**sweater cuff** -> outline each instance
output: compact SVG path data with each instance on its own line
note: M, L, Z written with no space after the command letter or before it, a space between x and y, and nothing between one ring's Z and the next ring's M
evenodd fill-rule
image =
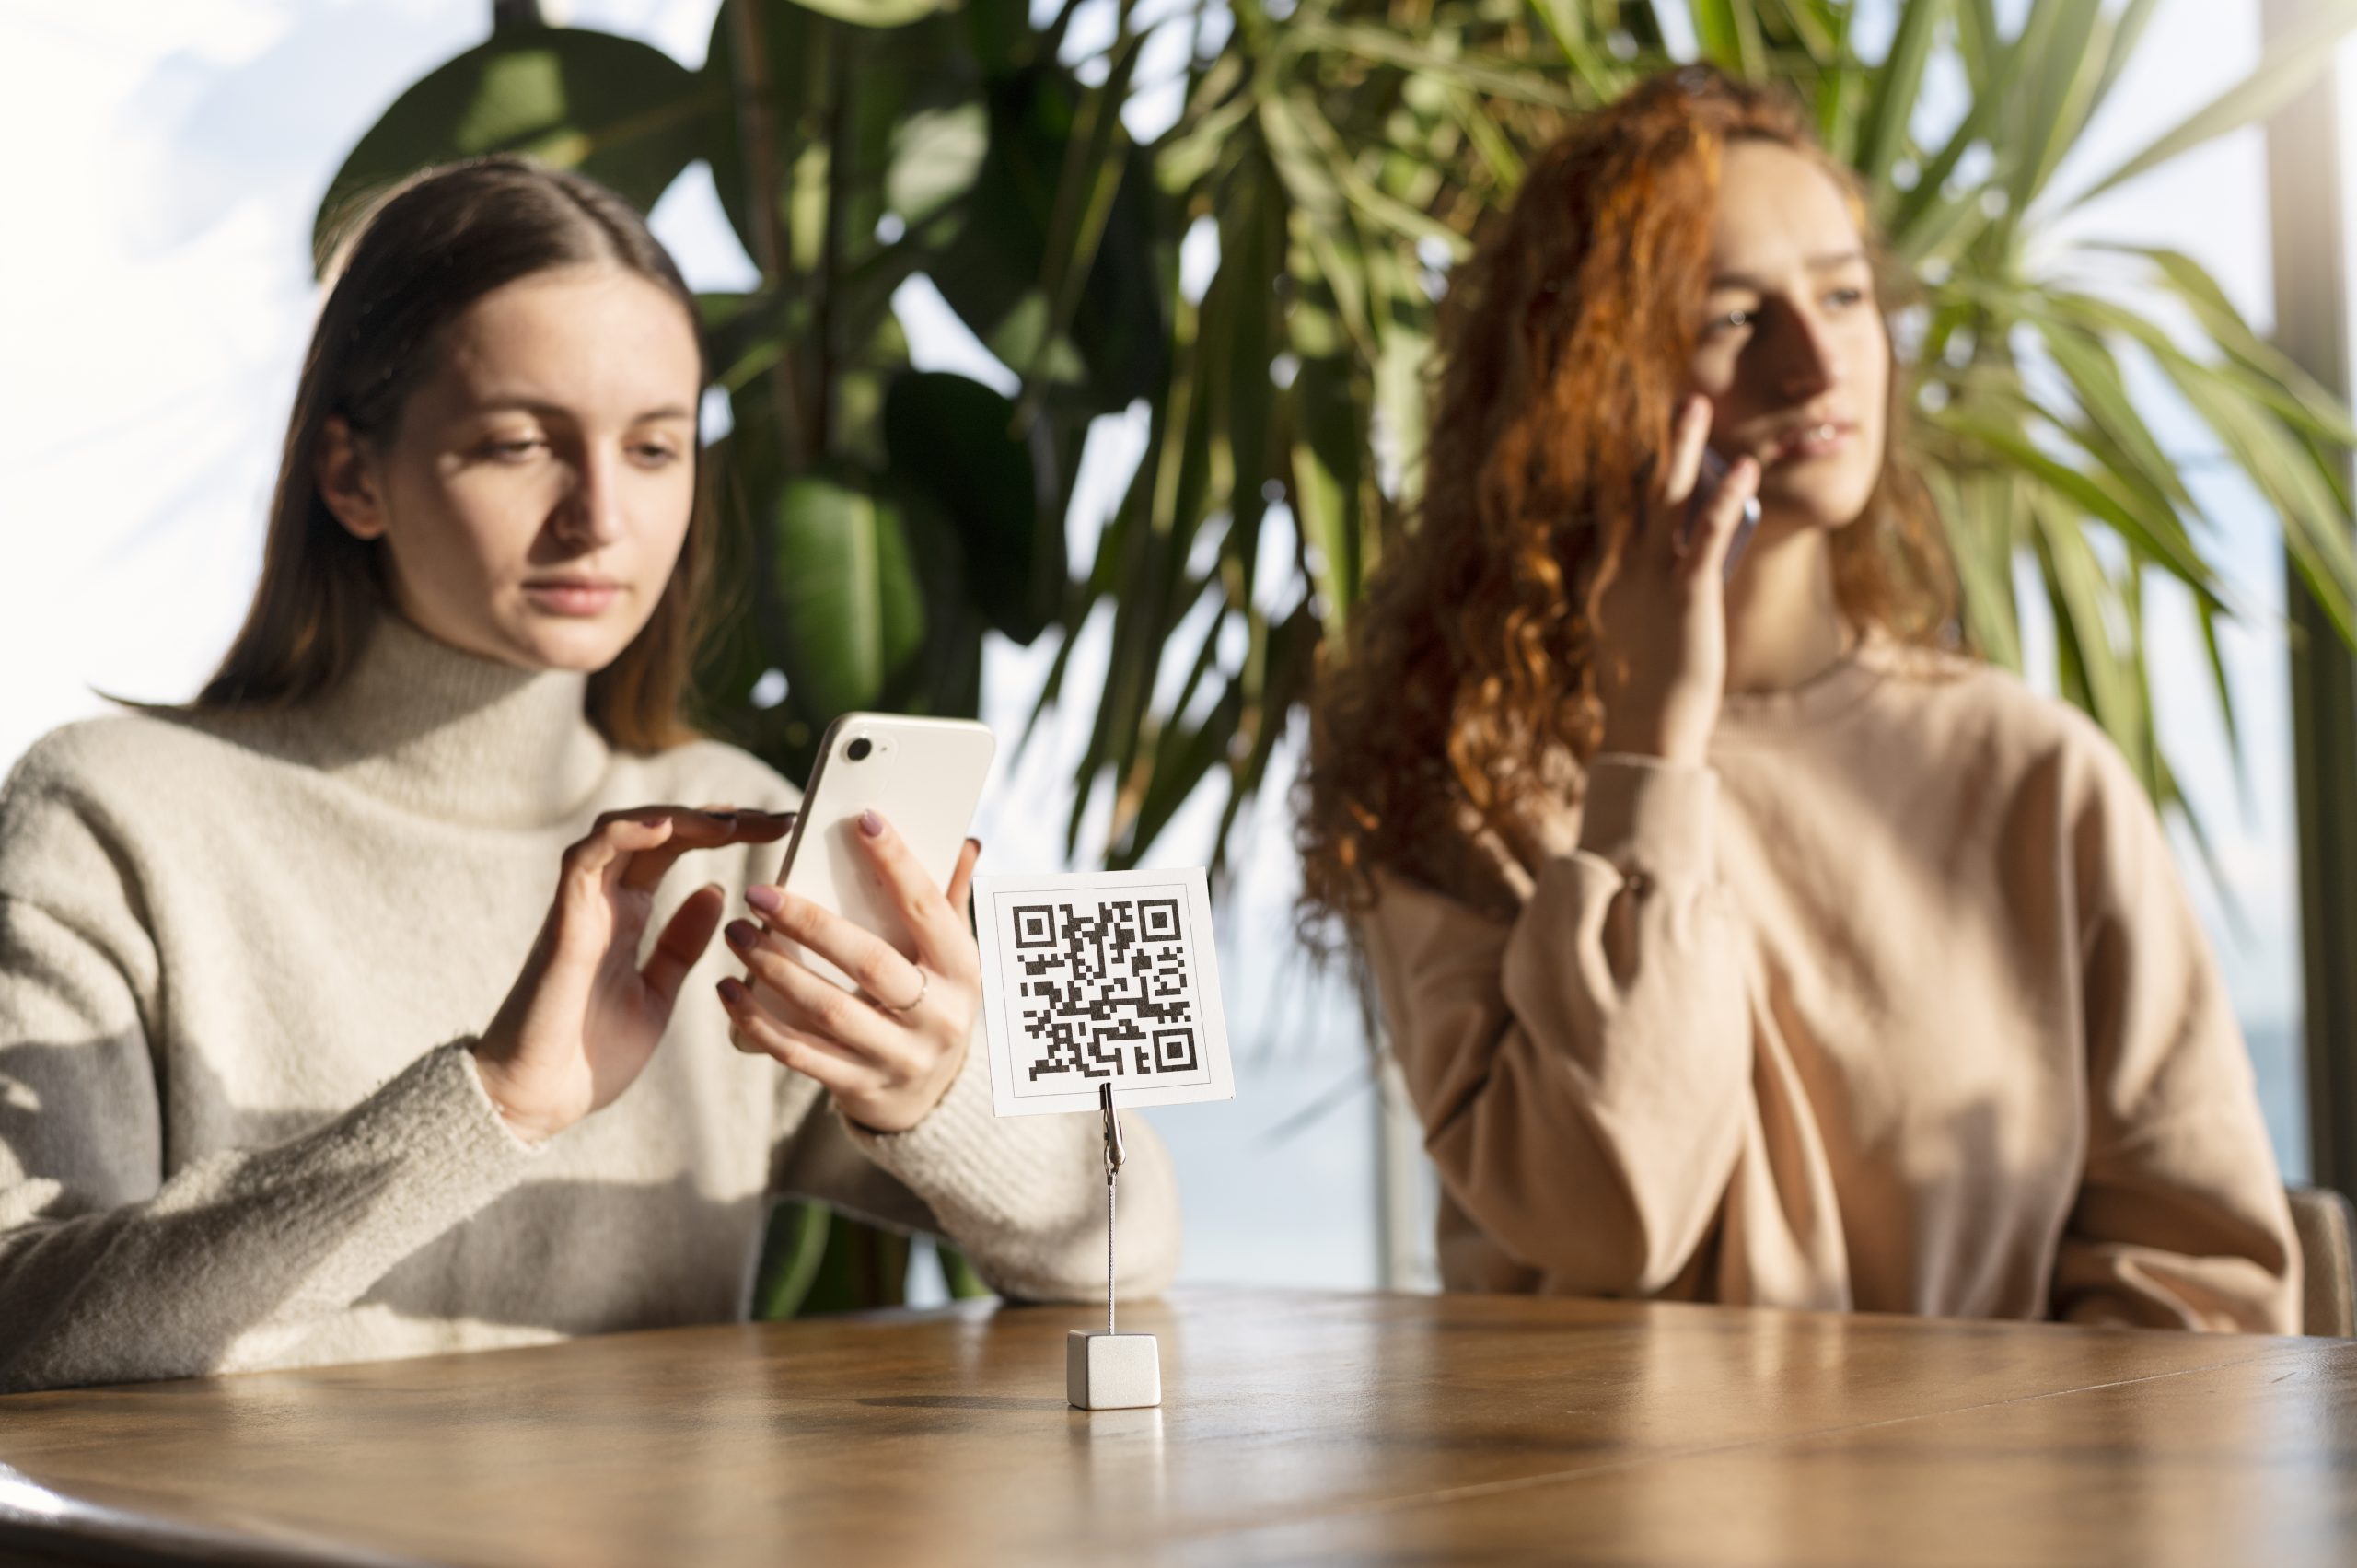
M463 1210L474 1208L485 1189L497 1190L516 1179L546 1146L527 1144L509 1129L482 1083L472 1058L470 1040L461 1040L430 1051L347 1114L343 1126L354 1149L398 1156L415 1195L430 1202L446 1195Z
M993 1141L996 1121L987 1060L988 1043L979 1016L968 1041L965 1061L957 1078L943 1098L914 1127L897 1132L877 1132L856 1124L836 1105L832 1109L853 1145L922 1197L970 1189L985 1174L976 1167Z
M520 1180L537 1153L512 1135L501 1122L474 1067L468 1040L459 1040L426 1052L333 1122L273 1152L261 1188L307 1193L299 1230L320 1253L296 1300L287 1303L279 1332L296 1335L317 1312L346 1308L391 1266L487 1206ZM217 1191L195 1200L218 1202Z
M1579 849L1609 863L1623 873L1708 880L1714 875L1713 815L1718 778L1711 769L1623 754L1604 754L1592 760L1583 800Z

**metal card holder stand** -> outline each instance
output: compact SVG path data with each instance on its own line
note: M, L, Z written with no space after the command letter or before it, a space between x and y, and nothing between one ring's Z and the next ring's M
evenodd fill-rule
M1107 1199L1107 1329L1101 1333L1074 1329L1068 1332L1066 1365L1068 1404L1089 1411L1152 1407L1161 1404L1157 1341L1153 1334L1116 1332L1115 1233L1117 1177L1125 1155L1110 1083L1099 1085L1099 1103L1104 1123L1104 1166Z

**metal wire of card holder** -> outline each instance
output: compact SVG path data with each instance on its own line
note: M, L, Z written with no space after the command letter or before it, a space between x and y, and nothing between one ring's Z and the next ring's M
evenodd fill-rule
M1126 1157L1120 1123L1113 1106L1112 1088L1110 1082L1100 1084L1099 1103L1104 1121L1104 1162L1107 1193L1107 1334L1115 1333L1115 1214L1117 1174Z

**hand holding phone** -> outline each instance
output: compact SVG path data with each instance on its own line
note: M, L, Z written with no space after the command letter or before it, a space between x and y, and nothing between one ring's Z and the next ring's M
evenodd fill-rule
M911 942L894 898L854 838L863 814L873 811L897 832L936 888L947 888L981 798L996 746L991 730L977 721L856 713L840 717L827 731L778 877L784 891L821 905L906 950ZM813 955L809 966L842 983L851 983L840 970Z
M737 1049L762 1052L819 1082L849 1121L876 1132L905 1132L928 1115L959 1076L981 1000L979 958L964 900L978 846L965 837L995 750L989 729L972 722L854 714L830 726L802 803L777 889L756 886L745 895L764 923L731 921L723 933L749 972L718 984Z
M1600 749L1696 766L1704 761L1724 701L1727 664L1727 595L1721 586L1744 534L1752 530L1750 508L1734 504L1752 497L1758 471L1744 455L1718 461L1708 447L1716 412L1707 396L1695 394L1680 402L1669 448L1660 459L1626 570L1613 573L1596 599L1596 691L1605 711Z

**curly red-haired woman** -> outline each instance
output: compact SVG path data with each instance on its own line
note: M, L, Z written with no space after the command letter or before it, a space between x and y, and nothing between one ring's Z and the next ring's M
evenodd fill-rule
M1657 78L1573 127L1532 168L1511 213L1451 285L1423 516L1381 572L1317 702L1303 827L1309 912L1344 920L1371 971L1445 1188L1440 1264L1449 1287L2296 1332L2300 1260L2236 1024L2147 799L2099 730L1954 649L1953 583L1922 488L1905 466L1901 389L1864 203L1782 99L1699 69ZM1759 525L1736 559L1750 499Z

